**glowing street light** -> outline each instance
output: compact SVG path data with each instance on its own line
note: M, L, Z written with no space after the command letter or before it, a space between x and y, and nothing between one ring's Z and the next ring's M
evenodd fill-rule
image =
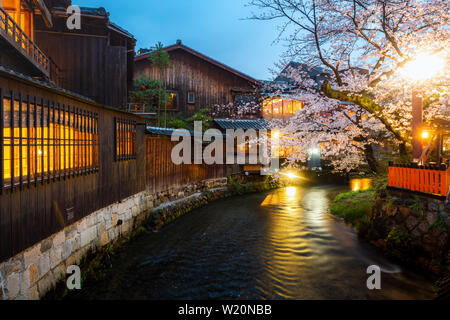
M319 155L320 153L320 149L318 148L313 148L309 150L309 153L312 155Z
M422 134L422 136L421 136L423 140L425 140L429 139L430 135L428 131L423 131Z
M413 60L409 62L401 69L401 73L405 76L415 81L420 81L425 80L431 78L437 74L444 70L446 64L444 58L438 55L434 54L434 55L430 54L422 53Z
M421 53L413 60L407 63L404 67L399 70L402 75L416 82L423 81L432 77L444 70L446 66L446 62L444 58L436 54ZM413 159L418 162L423 152L422 140L423 110L423 101L421 95L417 93L417 88L413 88L412 97L412 133Z

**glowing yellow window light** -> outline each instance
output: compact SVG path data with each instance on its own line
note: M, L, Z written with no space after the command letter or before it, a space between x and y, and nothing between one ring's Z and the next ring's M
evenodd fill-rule
M37 174L50 173L59 173L62 171L77 168L81 166L87 167L97 165L98 159L98 135L93 133L81 132L78 128L74 128L68 125L56 124L52 122L47 126L37 126L32 118L33 125L29 127L17 127L20 118L17 100L14 104L14 128L10 129L11 100L4 98L4 108L5 118L0 121L4 121L3 136L3 177L5 181L11 180L12 176L16 179L30 175L31 179L37 178ZM48 109L40 107L39 114L48 112ZM73 123L73 116L68 113L66 119ZM91 129L94 122L93 118L87 118L86 121L91 121ZM38 115L37 125L41 124L41 115ZM24 125L23 115L22 113L22 125Z

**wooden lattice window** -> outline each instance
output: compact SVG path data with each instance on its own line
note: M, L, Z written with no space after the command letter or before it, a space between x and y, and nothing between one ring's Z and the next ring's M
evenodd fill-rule
M116 144L115 153L115 161L123 161L136 159L136 122L132 120L116 118L114 119L115 125L115 146Z
M5 96L0 87L0 192L6 188L12 188L47 182L63 179L77 175L92 173L98 171L98 117L96 113L73 106L60 104L55 102L28 96L24 97L20 94L16 95L12 92Z

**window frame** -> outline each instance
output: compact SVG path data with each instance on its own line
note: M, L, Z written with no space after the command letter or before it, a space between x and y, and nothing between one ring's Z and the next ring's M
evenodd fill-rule
M99 156L98 113L89 110L35 97L23 96L20 92L16 94L11 90L7 95L1 87L0 90L0 194L6 189L11 189L35 186L81 175L85 175L98 172L99 166ZM78 155L84 157L83 162L75 162L75 149L78 149ZM83 140L75 141L75 136L81 136ZM9 159L4 159L7 154L6 149L8 149ZM6 137L5 133L7 127L9 132ZM5 165L9 161L9 168ZM77 130L80 134L74 134Z
M193 91L188 91L187 94L187 104L195 104L196 102L195 92ZM192 100L190 100L190 95L192 95Z
M136 160L137 156L136 149L137 126L137 122L133 120L122 118L114 117L114 161L117 162ZM126 133L131 134L131 139L130 137L126 137L121 133Z

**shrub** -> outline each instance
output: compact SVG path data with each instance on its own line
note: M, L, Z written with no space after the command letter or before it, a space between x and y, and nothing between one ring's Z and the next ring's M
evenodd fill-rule
M335 197L330 210L331 214L343 218L347 222L351 224L361 233L366 233L370 222L371 213L375 202L375 190L370 189L370 190L355 192L350 192L342 193Z

